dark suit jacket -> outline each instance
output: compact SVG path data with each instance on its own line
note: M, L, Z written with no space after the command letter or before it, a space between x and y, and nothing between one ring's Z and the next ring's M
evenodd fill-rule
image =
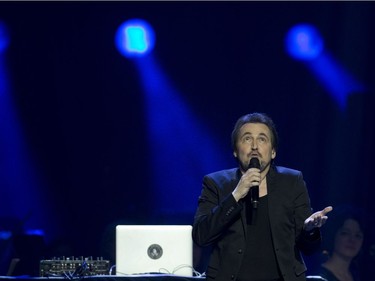
M199 200L198 208L195 216L193 228L193 241L200 246L206 246L211 245L213 248L206 272L207 280L226 281L235 280L240 269L246 245L246 222L243 199L236 203L232 193L241 176L240 170L236 168L217 172L205 176L203 180L203 188ZM300 252L310 254L319 248L321 240L320 233L318 229L311 233L306 233L303 229L304 220L312 214L308 192L301 172L287 168L274 166L267 175L267 187L270 225L276 258L284 281L298 281L305 280L305 274L306 268Z

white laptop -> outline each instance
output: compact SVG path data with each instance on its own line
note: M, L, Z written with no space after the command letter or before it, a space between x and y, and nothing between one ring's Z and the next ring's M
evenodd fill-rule
M149 274L157 273L178 275L185 276L193 276L193 255L192 226L188 225L118 225L116 228L116 275Z

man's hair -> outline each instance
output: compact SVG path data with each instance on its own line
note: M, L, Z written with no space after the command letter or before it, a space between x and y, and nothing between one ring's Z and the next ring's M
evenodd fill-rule
M232 132L231 139L232 148L234 151L237 149L236 145L238 140L241 127L245 124L250 123L260 123L265 125L270 129L271 135L271 143L274 150L276 151L278 146L278 134L274 123L272 119L264 113L251 113L240 117L237 121Z

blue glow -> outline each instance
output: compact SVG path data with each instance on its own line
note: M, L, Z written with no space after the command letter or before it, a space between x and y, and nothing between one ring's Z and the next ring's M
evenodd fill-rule
M317 59L308 63L307 65L316 77L322 84L341 109L344 110L347 104L347 99L349 95L354 94L362 93L366 90L364 85L358 81L353 77L337 62L326 52Z
M146 21L138 19L133 19L127 21L120 25L116 33L115 39L115 43L118 50L122 55L129 58L132 57L140 57L145 55L149 53L153 50L155 43L155 37L154 32L152 28Z
M17 226L17 230L31 227L51 229L55 226L51 222L54 216L52 211L45 211L53 209L48 205L52 203L44 197L45 193L41 193L40 188L39 174L30 156L27 144L17 112L17 109L13 101L8 68L6 62L6 49L9 43L9 38L7 29L4 24L0 21L0 123L0 180L1 216L7 218L20 222ZM1 232L0 238L5 239L10 235L6 232Z
M366 90L364 85L353 77L337 62L332 58L324 48L324 43L322 38L318 31L314 26L306 24L301 24L295 26L289 30L285 39L285 47L290 56L298 60L304 61L306 65L326 90L340 108L342 111L346 108L348 96L355 93L360 93Z
M152 197L155 204L154 209L163 214L191 213L195 211L198 197L201 187L201 181L204 174L220 169L229 165L222 153L226 146L221 147L217 139L204 124L203 120L198 120L184 101L181 94L173 85L169 78L155 61L152 55L145 59L136 61L144 91L147 112L148 136L150 140L150 164L151 168L150 173L153 184ZM228 157L233 160L229 152Z
M44 236L45 232L44 234L44 230L40 229L29 229L24 232L28 235L43 236Z
M11 238L12 234L12 232L10 231L0 231L0 240L7 240Z
M285 41L285 47L289 55L294 58L300 60L309 60L316 59L322 52L324 48L324 41L321 36L318 30L314 26L307 24L301 24L293 27L289 30L286 36Z
M4 52L7 48L9 44L10 39L9 38L9 34L6 26L1 20L0 22L0 54Z

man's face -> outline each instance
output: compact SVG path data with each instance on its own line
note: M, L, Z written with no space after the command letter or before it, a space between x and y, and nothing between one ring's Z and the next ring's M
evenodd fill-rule
M261 171L268 171L272 159L276 158L276 152L272 146L271 136L271 132L269 128L264 124L260 123L246 123L241 127L237 141L236 145L236 149L233 153L238 160L240 165L241 170L244 172L247 170L251 158L258 158L260 162L261 167Z

